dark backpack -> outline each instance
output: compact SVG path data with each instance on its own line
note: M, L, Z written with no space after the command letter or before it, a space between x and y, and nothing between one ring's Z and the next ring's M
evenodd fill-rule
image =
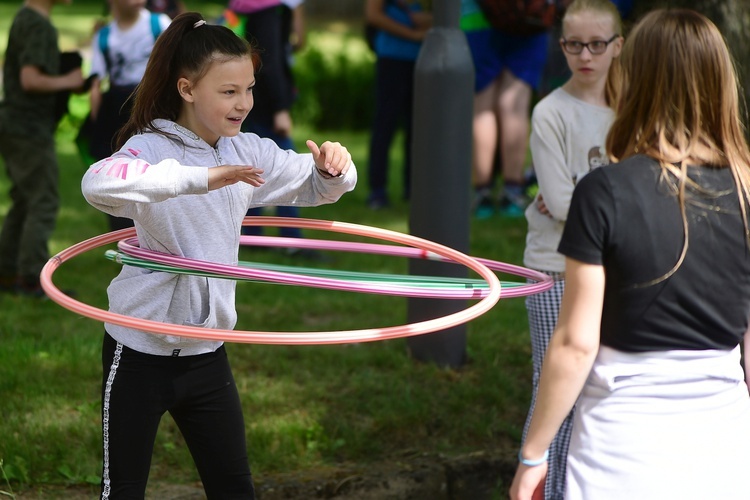
M480 7L492 26L502 32L513 35L532 35L542 33L552 28L559 13L558 0L478 0Z

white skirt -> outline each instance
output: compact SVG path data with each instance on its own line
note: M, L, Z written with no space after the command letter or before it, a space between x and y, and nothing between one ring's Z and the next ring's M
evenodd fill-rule
M626 353L602 346L578 402L568 457L566 499L605 500L678 500L750 499L750 400L741 365L739 347L729 351L673 351L658 353Z

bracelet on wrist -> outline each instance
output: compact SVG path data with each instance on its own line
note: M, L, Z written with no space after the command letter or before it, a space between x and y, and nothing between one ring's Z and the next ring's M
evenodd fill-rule
M524 458L521 451L519 449L518 455L518 459L521 464L531 467L535 467L541 465L547 461L549 456L549 450L546 450L543 455L540 459L532 460Z

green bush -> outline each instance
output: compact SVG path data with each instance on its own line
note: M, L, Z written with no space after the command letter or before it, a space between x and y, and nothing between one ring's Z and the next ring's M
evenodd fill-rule
M374 56L367 47L361 37L336 35L324 32L310 34L307 48L297 56L293 67L296 85L299 93L293 109L294 120L318 130L365 130L370 128L373 114L374 78Z

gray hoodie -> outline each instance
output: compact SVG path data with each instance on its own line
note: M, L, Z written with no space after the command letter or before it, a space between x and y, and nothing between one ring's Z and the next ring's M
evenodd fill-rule
M225 264L237 264L241 223L249 208L261 206L314 206L334 202L356 185L357 174L353 164L346 175L328 179L318 173L311 155L282 150L271 140L244 133L234 137L221 137L214 148L195 134L171 121L155 120L154 126L172 135L168 137L150 131L134 136L114 155L91 166L82 179L82 193L90 204L107 214L134 219L140 247L173 255ZM222 329L234 329L237 317L235 306L235 281L152 271L125 265L108 288L109 310L118 314L168 323ZM106 329L112 337L126 346L143 353L168 356L195 355L215 351L223 342L147 333L107 322ZM265 184L256 188L244 182L208 192L208 168L221 165L247 165L263 168Z

